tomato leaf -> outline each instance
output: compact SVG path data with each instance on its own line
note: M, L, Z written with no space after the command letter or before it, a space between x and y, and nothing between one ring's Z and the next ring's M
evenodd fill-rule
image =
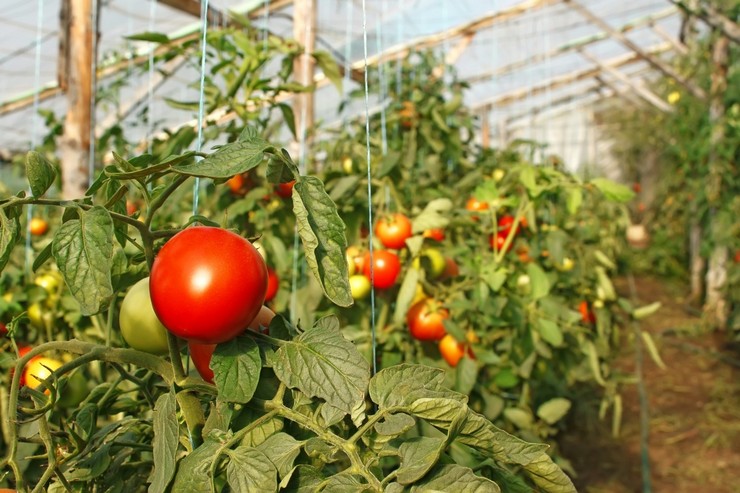
M353 493L367 493L372 491L368 485L361 483L357 476L356 476L344 471L329 477L323 481L315 491L320 491L330 493L352 492Z
M416 294L417 288L419 282L420 272L418 268L410 267L406 272L401 285L396 301L393 317L393 321L400 324L404 321L409 308Z
M550 291L551 287L551 283L543 269L534 263L529 263L527 266L527 274L529 275L532 289L531 290L531 297L536 300L546 296Z
M0 271L5 267L9 260L13 249L18 242L21 236L21 230L20 221L17 215L14 217L9 217L7 214L8 211L5 207L0 210Z
M500 493L501 491L498 485L489 479L478 476L469 468L458 465L450 464L452 465L442 465L434 468L424 480L414 485L410 490L412 493L428 491L454 491L457 493Z
M319 470L314 466L303 464L299 464L281 481L280 486L288 491L298 493L309 493L317 491L319 486L324 479Z
M150 480L149 493L165 491L172 479L176 469L176 459L179 442L179 425L176 412L176 399L172 392L159 396L156 402L153 413L153 427L154 435L152 443L154 464L154 468Z
M345 232L345 226L337 211L336 205L327 194L322 183L318 178L310 176L301 176L293 188L293 210L296 217L298 231L304 247L307 263L329 299L337 305L345 307L353 304L349 283L348 267L345 252L347 246Z
M218 430L225 431L229 429L229 425L233 416L234 412L233 408L224 400L218 398L210 403L210 409L202 431L203 436L207 436L212 430Z
M229 461L226 468L226 474L228 483L234 493L261 491L277 491L278 487L277 480L277 470L268 457L262 452L254 448L240 446L233 450L227 450Z
M220 398L227 402L233 402L243 404L249 402L252 398L259 382L262 363L258 346L252 338L247 336L242 336L217 346L211 360L211 368L214 373L214 381L218 390Z
M401 444L398 451L400 458L400 465L397 471L397 481L401 484L406 485L411 484L419 480L436 464L445 448L445 441L441 438L435 438L421 436L410 438Z
M256 448L265 454L275 467L281 479L285 478L290 472L293 467L295 461L299 454L304 443L303 441L298 441L289 434L281 432L270 436Z
M342 88L342 78L338 64L332 55L325 51L316 51L311 54L315 60L317 64L321 69L326 77L332 82L341 94Z
M221 443L215 440L209 438L207 440L179 462L178 469L171 491L181 491L191 493L212 493L212 488L213 478L211 474L211 467L215 454L221 448Z
M377 423L374 428L378 434L388 436L396 436L404 433L416 425L416 420L411 416L405 413L396 413L385 417L385 419Z
M577 187L573 187L566 190L566 207L569 214L574 215L578 212L583 201L583 197L581 188Z
M31 192L34 197L41 197L49 188L53 184L56 177L56 171L53 165L39 153L34 151L29 151L26 156L25 165L25 169Z
M558 422L567 414L571 407L571 402L567 398L558 397L549 400L539 406L537 410L537 416L548 424L552 425Z
M340 330L338 321L334 316L321 319L311 328L293 340L285 343L276 353L276 361L273 369L277 377L290 388L297 388L310 397L318 397L349 414L358 403L364 400L370 376L369 364L353 343L344 338Z
M91 315L97 313L102 309L113 294L111 275L113 259L113 222L107 210L101 206L96 206L87 211L78 210L78 219L72 219L64 222L57 232L53 240L53 255L71 293L79 303L82 315Z
M371 380L369 386L369 392L372 399L380 408L401 407L407 408L420 399L430 399L446 397L456 397L462 402L466 397L445 389L443 385L445 374L442 369L410 364L402 364L380 370Z
M295 120L295 116L293 110L291 106L285 103L279 103L277 106L281 111L284 120L286 124L290 130L293 136L297 140L299 140L296 130Z
M272 146L261 138L253 138L234 142L222 146L203 160L172 166L172 170L178 173L186 175L213 178L229 178L233 176L253 169L263 161L265 151Z
M452 209L452 201L446 198L439 198L430 201L421 213L412 220L412 232L416 233L420 233L428 229L445 228L449 223L449 218L444 215Z
M561 347L564 341L563 334L557 323L551 320L543 318L538 318L536 321L536 326L537 330L543 339L551 345L555 347Z
M467 357L463 357L459 362L455 370L455 390L463 394L470 394L478 380L478 364L471 358Z
M163 44L164 43L169 43L170 39L167 35L163 33L153 32L141 32L143 33L132 34L134 35L125 36L125 39L137 41L144 41Z
M602 192L607 199L618 202L628 202L636 195L628 186L614 182L605 178L594 178L589 182L592 184Z

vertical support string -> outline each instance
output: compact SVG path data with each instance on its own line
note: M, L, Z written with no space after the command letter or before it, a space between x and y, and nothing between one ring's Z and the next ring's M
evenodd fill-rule
M371 290L370 294L371 314L371 334L372 356L372 373L374 376L377 372L376 337L376 310L374 281L375 277L374 266L373 230L372 193L371 153L370 140L369 88L368 79L367 19L366 0L362 0L362 19L363 41L364 67L365 124L366 136L367 187L368 199L368 232L369 246Z
M94 183L96 141L96 134L95 129L96 125L97 79L97 63L98 41L99 30L98 27L99 11L98 10L99 4L98 0L90 0L92 4L91 7L91 25L92 29L91 42L91 87L90 110L89 144L88 153L88 184Z
M201 5L202 34L201 45L201 60L200 75L199 98L198 116L197 123L198 128L196 144L196 151L201 152L203 133L204 107L205 63L206 65L206 40L208 24L207 18L208 8L208 0L204 0ZM198 211L199 200L200 178L196 176L193 188L193 215L197 215Z
M154 91L154 62L155 44L151 42L149 44L150 49L148 56L148 82L147 105L147 112L148 124L146 140L147 138L147 153L152 154L152 141L154 133L153 93ZM156 16L156 10L157 0L150 0L149 19L149 32L154 32L154 24Z
M378 62L379 92L379 96L381 119L381 143L382 155L384 158L387 154L387 146L386 111L387 87L385 73L385 62L382 57L383 45L383 33L382 26L384 19L383 14L386 8L386 0L381 0L381 10L377 24L376 49L380 58Z
M348 97L349 87L351 79L352 55L352 34L354 7L354 2L347 2L348 9L347 16L347 26L345 35L344 72L343 98ZM349 126L349 100L345 104L345 116L344 114L345 131L347 131Z
M31 148L34 149L39 145L39 134L38 130L39 118L39 94L41 86L40 78L41 66L41 50L44 8L43 8L44 0L37 0L37 24L35 46L34 77L34 90L31 137ZM31 244L31 237L30 224L33 217L33 205L29 205L26 210L27 227L25 234L25 274L28 281L30 279L32 263L33 263L33 252Z

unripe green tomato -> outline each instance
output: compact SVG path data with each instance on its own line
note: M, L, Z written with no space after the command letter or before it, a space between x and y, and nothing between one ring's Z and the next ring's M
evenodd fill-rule
M371 285L369 280L366 276L362 275L354 275L349 278L351 293L354 300L358 300L365 299L369 294L371 289Z
M565 272L571 271L574 268L575 264L574 260L568 257L565 257L562 262L562 263L556 266L560 271Z
M349 157L345 157L342 162L342 166L345 173L350 174L353 172L353 162L351 158Z
M495 182L500 182L504 177L506 173L503 169L497 169L493 172L492 176Z
M42 274L44 275L37 276L34 281L35 284L45 289L49 295L53 295L57 294L60 283L60 280L58 276L53 274Z
M50 324L50 314L44 312L44 308L42 308L40 303L37 302L32 304L28 308L27 315L32 326L40 330L45 330L47 323L47 319Z
M444 256L439 250L432 248L428 248L423 250L420 256L415 259L412 264L417 270L423 266L432 279L436 279L443 274L447 266L446 260Z
M604 303L602 300L598 299L593 302L593 307L596 308L602 308L604 307Z
M145 277L130 288L122 303L119 315L119 323L122 337L132 348L152 354L166 354L168 350L168 334L167 330L157 317L152 306L149 289L149 277Z
M68 408L73 408L79 405L85 398L88 395L89 391L86 379L81 370L77 370L70 375L65 384L60 390L60 395L58 399L58 404L63 407Z

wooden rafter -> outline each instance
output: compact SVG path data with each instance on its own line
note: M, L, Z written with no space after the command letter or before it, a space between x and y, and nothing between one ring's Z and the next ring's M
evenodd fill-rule
M613 38L631 50L654 68L660 71L665 75L674 79L696 97L700 99L706 99L707 95L703 89L681 75L672 67L646 52L639 46L624 35L609 25L609 24L574 0L562 0L568 5L602 30L608 33Z
M138 65L149 62L149 53L139 55L135 54L129 58L120 59L107 63L98 64L97 76L98 80L108 77L128 68L132 65ZM7 100L0 105L0 116L20 110L33 104L36 96L36 91L22 95L13 99ZM47 86L38 92L38 101L44 101L55 97L63 92L59 84L55 83ZM170 44L181 44L200 37L199 32L194 32L172 39ZM288 5L292 4L293 0L271 0L268 8L270 12L279 10ZM259 6L245 14L252 19L256 19L264 15L264 6ZM155 49L154 55L159 56L171 50L171 45L161 45Z
M486 108L493 108L500 106L507 105L526 98L535 96L544 92L562 87L584 80L594 77L602 73L602 68L597 66L579 70L555 77L540 84L522 88L500 95L476 105L473 109ZM614 68L618 68L638 62L642 60L640 56L634 53L627 53L627 54L607 60L604 65ZM670 44L666 43L662 43L646 49L646 53L655 54L666 51L670 49Z
M608 38L609 33L602 31L593 35L564 44L544 53L538 54L497 68L493 70L474 75L466 78L467 81L473 83L490 79L497 76L505 75L533 64L537 64L563 54L575 51L581 48L598 42ZM618 32L625 33L640 28L660 20L676 14L678 11L675 7L670 7L647 17L643 17L629 22L618 28Z
M688 47L677 38L673 36L657 23L653 22L650 25L652 31L664 40L672 44L675 50L683 55L687 55L689 52Z
M202 2L198 0L158 0L159 2L172 8L195 17L200 18L201 16ZM208 9L207 18L209 25L220 25L224 23L226 16L219 10L211 5Z
M629 103L639 107L644 104L642 100L638 98L631 92L622 87L619 87L607 78L600 76L596 76L595 79L601 85L608 88L612 91L614 95L619 97Z
M432 77L439 78L443 74L446 66L454 64L469 46L473 39L475 32L471 32L464 35L452 49L445 55L444 65L440 65L434 68L432 72Z
M606 73L618 80L632 89L633 91L647 102L664 112L669 113L673 111L673 108L654 93L647 88L638 84L629 77L614 67L606 64L594 56L582 49L580 54L585 58L593 63L601 69L601 71Z

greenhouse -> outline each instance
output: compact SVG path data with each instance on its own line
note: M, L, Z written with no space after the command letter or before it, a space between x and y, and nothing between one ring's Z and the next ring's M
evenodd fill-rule
M417 492L568 493L737 492L740 484L740 5L737 0L73 0L3 0L0 92L0 492Z

